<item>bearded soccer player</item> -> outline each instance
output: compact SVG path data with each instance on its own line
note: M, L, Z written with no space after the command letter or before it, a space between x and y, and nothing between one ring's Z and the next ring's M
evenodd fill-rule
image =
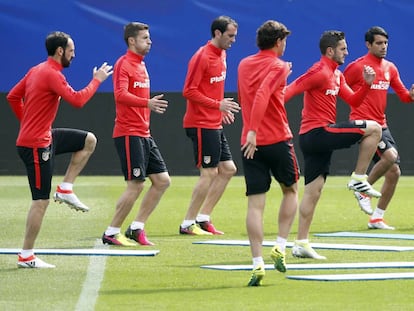
M374 165L369 173L367 181L371 184L373 184L384 175L384 182L381 190L382 196L378 201L377 206L373 212L370 197L361 192L355 191L354 194L362 211L371 216L368 224L368 228L373 229L379 229L394 230L394 227L387 225L384 221L384 215L393 196L401 173L399 165L400 161L396 143L388 127L385 111L387 106L387 95L389 87L393 89L403 103L411 103L414 99L414 85L408 90L401 81L397 67L391 62L385 59L387 53L388 43L388 34L383 28L376 26L369 29L365 35L365 43L368 50L367 54L359 58L348 65L344 72L345 78L352 89L358 89L364 82L360 74L361 71L364 66L370 66L376 71L376 78L371 86L371 90L365 98L360 106L356 107L351 107L350 120L367 119L374 120L380 124L382 128L382 139L378 145L377 150L373 158Z
M113 137L126 183L126 188L116 204L116 210L111 222L102 236L103 244L126 246L143 245L155 245L147 238L144 228L145 222L154 210L170 184L170 179L166 165L155 141L150 132L150 117L151 111L161 114L165 112L168 106L168 101L163 98L163 93L150 98L150 79L145 65L144 58L150 51L152 44L148 24L132 22L124 26L124 40L127 46L127 52L118 59L114 67L114 74L113 78L116 113L115 125L113 131ZM144 188L145 179L150 178L151 184L142 201L138 212L134 220L123 235L120 231L122 225Z
M309 243L309 231L316 205L319 199L328 174L333 150L347 148L359 142L359 152L357 162L348 185L349 189L365 193L370 196L380 197L381 193L375 190L367 181L366 172L381 136L381 129L377 122L373 121L359 120L336 123L336 101L338 96L351 106L358 106L369 91L375 77L375 72L369 65L361 69L360 74L365 79L360 88L354 92L347 84L338 66L343 64L348 51L344 33L340 31L327 31L322 34L319 44L322 57L307 72L288 85L285 96L286 102L297 94L304 93L301 125L299 133L299 139L300 147L304 157L304 169L305 185L304 194L299 207L299 226L297 238L292 249L292 256L319 259L327 259L313 250Z
M64 202L72 208L85 212L90 209L81 202L73 192L73 184L76 178L86 164L96 145L96 138L93 133L75 129L51 129L59 107L61 98L77 108L82 108L95 93L100 85L112 72L112 67L104 63L99 69L93 68L93 78L85 88L76 92L68 83L62 73L62 69L68 67L75 56L75 47L74 42L68 34L61 32L51 32L46 39L47 60L31 68L22 80L17 83L8 94L7 98L15 114L20 122L20 128L16 144L18 153L26 167L32 198L32 202L27 218L23 247L18 257L18 268L54 268L55 266L47 263L34 255L34 244L40 230L43 218L49 204L49 200L55 155L66 153L72 153L72 157L62 183L58 186L54 197L55 201Z
M278 233L275 245L272 249L270 255L274 263L275 269L281 272L286 272L285 256L286 242L296 213L298 202L298 191L297 182L299 178L299 170L292 140L293 136L290 129L284 104L284 90L286 86L287 77L291 71L291 64L280 59L285 50L287 37L290 33L286 26L276 21L270 20L262 24L257 31L256 41L260 51L243 59L240 63L238 69L238 95L242 109L243 125L241 140L242 150L242 157L248 201L248 209L246 219L246 225L250 243L253 265L252 276L247 286L260 286L265 273L265 266L262 252L263 234L263 216L266 199L266 193L270 190L272 175L279 184L283 196L280 206L278 225Z
M239 111L240 107L232 98L224 98L224 86L226 75L226 51L235 42L238 26L234 20L226 16L220 16L211 23L211 32L212 38L193 55L189 62L183 93L187 101L187 108L183 120L183 125L187 135L192 140L195 162L200 174L199 180L193 190L191 200L185 218L179 228L179 234L201 235L224 234L211 223L211 213L221 197L229 181L236 172L236 167L233 161L228 142L224 133L222 123L229 124L234 122L234 113Z

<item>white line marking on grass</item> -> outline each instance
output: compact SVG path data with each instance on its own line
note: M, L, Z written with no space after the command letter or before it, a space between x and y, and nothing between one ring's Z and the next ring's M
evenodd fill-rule
M82 290L78 301L75 310L78 311L93 311L98 297L101 284L102 280L103 280L107 256L90 256L90 259L86 278L83 284ZM95 249L104 247L107 248L107 246L102 245L101 241L97 239L94 246Z

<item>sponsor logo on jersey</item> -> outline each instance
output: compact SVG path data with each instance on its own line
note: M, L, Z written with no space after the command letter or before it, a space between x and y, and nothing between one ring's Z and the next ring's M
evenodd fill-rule
M390 85L390 82L388 81L378 81L377 83L373 83L370 88L376 90L388 90Z
M145 79L145 82L139 81L134 81L133 86L133 88L150 88L150 83L149 79Z
M226 78L226 73L227 72L223 71L220 76L210 77L210 84L221 82L225 80Z
M331 95L336 96L339 92L339 87L335 87L335 89L327 89L325 93L325 95Z

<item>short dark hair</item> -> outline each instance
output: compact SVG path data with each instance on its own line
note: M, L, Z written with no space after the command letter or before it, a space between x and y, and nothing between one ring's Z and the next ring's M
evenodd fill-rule
M219 16L212 22L211 27L211 35L213 39L215 36L215 30L219 30L222 34L223 33L227 30L228 25L231 24L238 28L238 26L237 22L233 19L227 16Z
M388 40L388 34L382 27L376 26L369 28L368 30L365 34L365 41L370 43L371 44L373 43L375 38L373 37L376 35L380 35L386 37Z
M70 35L60 31L55 31L48 34L45 41L45 44L48 56L53 56L55 53L58 47L62 47L65 50L68 43L68 39L70 38Z
M146 24L138 22L131 22L124 26L124 39L128 47L128 38L131 37L136 37L141 30L149 30L149 26Z
M322 54L323 56L326 52L327 48L331 47L335 49L337 46L339 41L344 40L345 36L344 32L336 30L328 30L330 31L325 31L322 35L320 39L319 47Z
M275 45L278 38L282 40L286 37L291 33L284 24L273 20L268 20L261 25L257 30L256 35L256 43L260 50L272 49Z

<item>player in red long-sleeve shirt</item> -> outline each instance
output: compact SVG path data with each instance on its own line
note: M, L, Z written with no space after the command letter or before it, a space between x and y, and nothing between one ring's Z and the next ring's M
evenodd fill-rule
M260 286L265 273L265 268L262 252L263 234L263 216L266 198L266 194L270 188L272 176L277 180L283 193L278 220L279 230L275 245L272 249L270 254L276 269L282 272L286 272L285 255L286 242L296 213L298 202L298 191L297 182L299 178L299 170L292 140L292 134L288 123L284 100L284 90L286 86L287 77L290 73L291 65L278 58L285 52L287 36L291 33L286 26L276 21L270 20L262 24L257 31L256 41L260 51L243 59L240 63L238 69L238 97L242 109L243 125L241 138L242 152L242 157L248 200L248 209L246 219L246 225L249 238L253 264L253 270L248 286Z
M185 218L179 228L179 234L202 235L223 234L223 232L216 229L211 222L210 216L215 206L221 197L230 179L236 172L236 167L233 161L229 146L222 127L222 123L228 124L234 121L234 112L239 112L239 105L231 98L224 98L224 86L226 75L226 51L235 41L238 25L234 20L226 16L220 16L212 22L211 29L212 39L195 53L190 60L183 90L183 95L187 100L187 109L182 123L188 137L192 140L196 165L200 172L200 177L193 191L191 200Z
M359 142L359 154L355 169L347 188L366 193L371 196L380 197L381 193L373 189L371 185L366 181L366 172L381 136L381 129L377 122L364 120L348 121L336 123L336 99L338 95L351 106L359 105L368 92L375 77L375 71L367 65L359 72L365 81L355 93L347 84L343 75L337 67L343 63L348 51L344 33L339 31L325 31L320 39L320 50L322 54L320 61L316 63L304 74L287 86L285 97L286 102L296 94L304 93L302 116L299 141L304 158L304 169L305 185L304 194L299 207L299 226L297 238L292 249L292 254L297 257L306 257L318 259L326 259L314 251L309 244L308 236L314 212L328 174L332 154L335 149L347 148Z
M54 268L54 266L43 261L34 255L34 244L40 230L44 215L49 204L49 200L55 155L66 153L72 153L72 157L63 180L54 195L55 201L64 202L72 208L85 212L90 209L82 203L72 191L74 181L86 164L96 145L96 138L92 133L74 129L52 129L52 124L56 116L61 98L77 108L82 108L94 94L100 85L112 72L112 67L105 63L98 69L94 68L93 79L85 88L76 92L68 83L62 73L62 69L68 67L75 56L75 46L71 36L62 32L53 32L46 37L47 60L31 68L22 80L17 83L7 95L7 99L20 122L20 128L16 144L18 152L26 167L32 196L32 204L27 217L25 237L22 250L18 257L18 267L25 268Z
M387 105L387 94L390 87L393 89L403 103L412 103L414 99L414 85L408 90L401 81L397 67L391 62L385 59L387 53L388 43L388 34L383 28L376 26L369 29L365 35L365 42L368 49L368 53L349 64L344 71L344 75L350 87L355 90L361 86L364 82L360 74L363 67L367 65L373 68L376 73L376 78L371 86L371 90L363 100L361 105L357 107L351 107L350 118L352 120L365 119L374 120L380 124L382 128L382 138L373 159L374 165L369 173L367 181L371 184L373 184L384 175L384 181L381 191L382 195L378 202L376 209L372 210L370 197L355 190L354 194L362 211L372 216L368 224L368 228L373 229L385 229L392 230L395 228L386 224L383 219L386 210L393 196L401 173L399 165L400 161L396 143L388 127L385 113Z
M162 114L166 111L169 101L163 100L163 93L150 98L150 80L144 60L152 45L150 37L149 26L143 23L133 22L124 26L124 39L128 48L126 53L118 59L114 67L113 81L116 110L116 116L113 137L120 160L122 170L127 185L125 190L117 202L115 213L110 224L102 236L102 240L104 244L127 246L137 245L136 241L142 245L155 245L147 239L144 227L146 221L154 210L170 184L170 178L166 165L153 137L150 133L150 115L151 111ZM150 179L151 185L141 203L140 208L134 220L123 235L120 231L123 223L143 190L146 177Z

